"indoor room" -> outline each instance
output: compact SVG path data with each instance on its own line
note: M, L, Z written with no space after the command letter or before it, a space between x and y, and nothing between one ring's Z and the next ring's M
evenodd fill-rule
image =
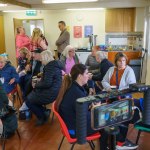
M149 68L150 58L150 0L128 0L124 1L120 0L34 0L30 1L22 0L0 0L0 100L0 146L2 150L34 150L37 148L40 150L67 150L71 149L80 150L89 149L102 150L126 150L130 149L145 150L149 150L150 144L148 141L150 138L150 98L149 92L150 88L150 72Z

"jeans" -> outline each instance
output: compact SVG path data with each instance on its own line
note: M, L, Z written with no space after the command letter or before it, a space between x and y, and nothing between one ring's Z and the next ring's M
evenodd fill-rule
M46 109L47 108L43 107L43 103L40 102L42 101L38 101L38 97L34 94L33 93L32 91L27 97L25 102L28 107L36 116L39 120L43 120L46 119L45 113Z

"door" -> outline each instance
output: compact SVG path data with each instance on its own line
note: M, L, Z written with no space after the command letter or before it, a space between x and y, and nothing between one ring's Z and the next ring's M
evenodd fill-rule
M4 23L3 16L0 15L0 54L5 53L5 41L4 28Z

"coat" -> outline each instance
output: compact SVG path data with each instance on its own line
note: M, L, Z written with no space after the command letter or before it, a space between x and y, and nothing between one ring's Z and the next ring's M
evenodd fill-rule
M67 126L69 130L75 130L76 128L76 100L79 98L86 97L87 95L87 94L84 88L80 86L77 82L73 82L71 86L67 91L64 96L62 102L60 104L59 109L59 113L63 119Z
M19 84L19 77L18 73L17 73L15 68L9 63L11 62L7 62L4 67L0 70L0 78L4 78L4 83L1 84L3 84L3 88L6 92L7 94L11 92L15 87L18 82ZM14 83L10 85L9 83L12 78L15 78L15 82Z
M62 53L66 46L70 44L70 33L65 29L66 30L62 31L59 37L56 42L57 50L59 53Z
M102 81L103 79L103 78L110 67L114 66L113 65L108 59L103 59L100 64L99 66L100 70L100 74L94 75L92 78L92 80L97 81Z
M5 91L4 92L3 87L1 81L0 82L0 110L5 106L3 105L8 105L8 98Z
M17 36L16 34L16 56L19 57L19 50L24 47L26 47L29 51L30 49L30 38L26 35L22 35L18 34Z
M50 62L43 68L43 75L41 79L41 81L40 81L36 84L34 89L33 90L33 96L35 93L35 97L44 104L48 104L53 102L56 98L58 94L59 90L61 86L62 80L62 71L61 73L62 66L60 62L55 60L54 60Z

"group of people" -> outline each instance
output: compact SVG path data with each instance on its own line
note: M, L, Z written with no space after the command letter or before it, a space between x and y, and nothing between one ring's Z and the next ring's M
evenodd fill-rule
M47 50L47 46L46 41L40 30L38 28L34 28L32 37L30 40L25 34L25 30L21 27L17 28L18 34L16 38L16 42L18 59L18 66L17 70L12 66L11 66L9 61L2 57L0 57L0 79L4 90L9 94L15 87L17 83L19 83L23 94L23 98L24 102L20 110L21 111L29 109L34 113L37 118L36 124L37 126L42 125L48 121L50 110L47 110L44 105L46 105L55 101L57 110L65 122L68 128L71 137L76 137L76 110L76 100L79 98L88 96L90 94L94 94L99 93L103 91L110 92L114 88L120 90L129 88L130 84L136 83L135 75L133 69L127 65L127 59L126 55L120 52L116 54L114 64L108 60L106 52L100 51L93 47L91 55L89 55L85 64L81 64L75 52L75 48L69 44L70 37L69 33L66 29L66 25L64 21L60 21L58 24L61 31L61 33L56 43L58 48L58 52L59 60L55 60L51 51ZM119 149L128 149L137 148L137 145L133 144L133 143L126 139L128 128L124 128L120 127L121 132L117 139L119 141L125 143L116 147ZM108 136L105 130L100 130L101 135L100 140L100 150L106 150L108 143ZM91 127L91 122L90 109L89 110L87 116L87 135L90 135L96 132ZM128 127L129 123L134 123L140 118L137 112L134 116L130 122L126 122L126 126ZM93 107L93 105L102 105L99 103L95 104L92 104L90 108Z

